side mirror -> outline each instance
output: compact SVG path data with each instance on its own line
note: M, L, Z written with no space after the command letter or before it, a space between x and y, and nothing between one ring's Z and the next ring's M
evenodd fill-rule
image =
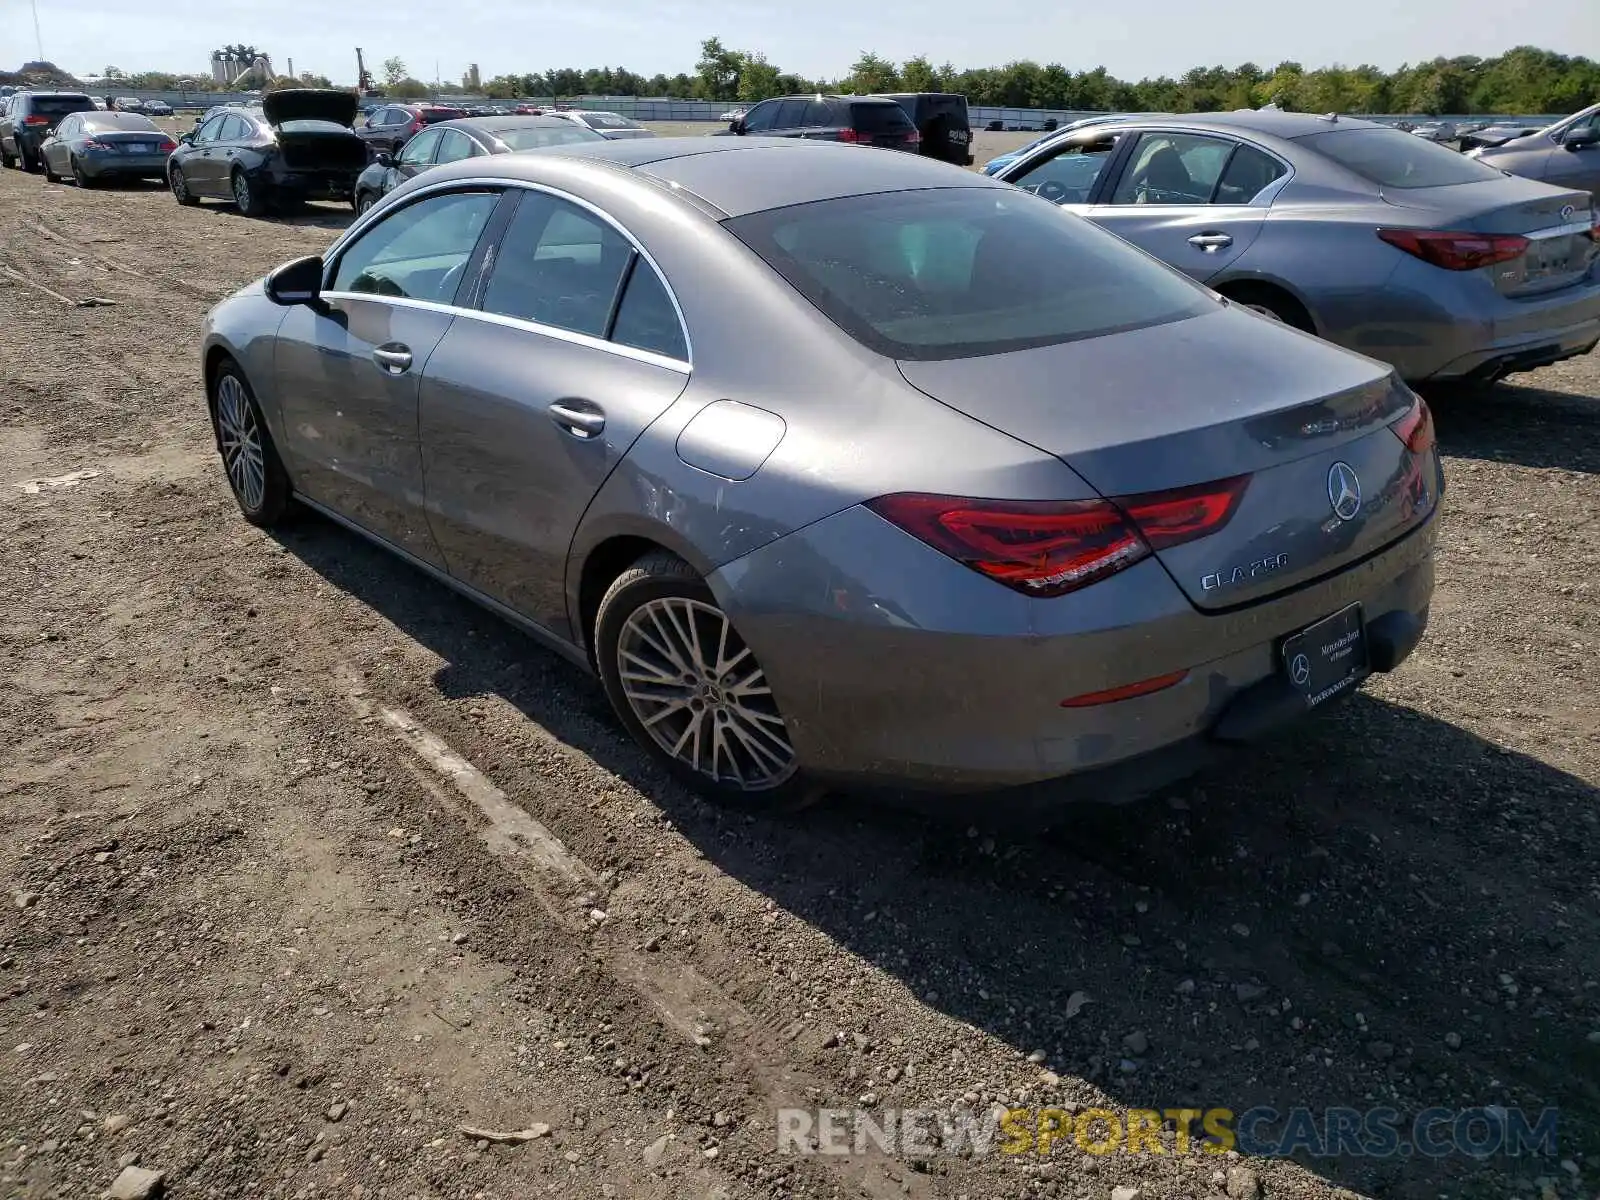
M1566 131L1561 137L1561 144L1569 150L1576 151L1593 145L1600 144L1600 130L1592 126L1584 126Z
M192 144L194 137L193 130L179 134L176 140L181 144Z
M387 151L379 151L375 153L374 160L377 164L386 168L391 167L394 161L392 154Z
M315 306L319 300L324 267L322 257L313 255L283 264L268 275L265 282L265 293L273 303L284 306L301 305Z

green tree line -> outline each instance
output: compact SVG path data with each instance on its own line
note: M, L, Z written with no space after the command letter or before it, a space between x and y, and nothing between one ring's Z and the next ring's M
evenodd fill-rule
M732 49L715 37L705 41L693 73L643 76L623 68L558 69L537 74L501 75L485 82L490 97L603 95L652 96L746 104L775 95L812 92L950 91L965 95L972 104L1077 110L1205 112L1276 103L1282 108L1313 112L1455 114L1482 113L1530 114L1570 112L1600 100L1600 62L1522 45L1492 59L1466 56L1409 64L1388 72L1372 65L1305 68L1297 62L1282 62L1268 69L1248 62L1237 67L1195 67L1176 79L1165 76L1131 82L1114 78L1103 67L1077 72L1058 64L1021 60L1000 66L961 70L920 57L897 64L872 52L862 53L847 76L837 79L811 79L781 70L761 53Z

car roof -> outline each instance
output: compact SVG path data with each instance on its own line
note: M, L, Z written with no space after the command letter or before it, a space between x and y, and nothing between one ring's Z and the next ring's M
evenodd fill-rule
M458 118L434 124L431 128L445 129L460 128L488 133L503 130L526 128L557 128L566 129L571 123L540 115L503 113L472 117Z
M630 171L673 192L686 192L730 218L775 208L852 196L907 190L968 187L1010 191L1012 185L916 154L800 139L752 137L722 139L703 137L603 140L546 148L536 155L502 155L490 161L471 159L430 170L428 180L446 183L453 174L465 178L495 177L539 183L551 159L588 160L596 170Z
M1150 126L1179 126L1197 129L1213 129L1219 132L1252 132L1287 140L1344 128L1390 128L1381 124L1351 117L1307 114L1268 109L1247 110L1233 112L1139 117L1133 119L1140 124Z

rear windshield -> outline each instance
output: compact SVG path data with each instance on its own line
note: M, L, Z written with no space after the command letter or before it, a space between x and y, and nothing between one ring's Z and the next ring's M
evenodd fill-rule
M627 129L640 127L634 122L616 114L606 113L585 113L581 119L589 125L598 128Z
M514 151L531 150L560 145L579 143L590 143L599 139L599 135L578 126L567 125L562 128L536 127L522 127L491 131L494 137Z
M725 225L834 322L870 349L897 359L926 360L972 357L1059 343L1188 318L1208 310L1214 302L1198 286L1093 225L1027 194L984 188L952 188L857 196L765 211L726 221Z
M899 104L890 102L873 104L855 103L850 104L851 127L858 131L868 133L881 133L896 132L916 128Z
M83 121L83 127L86 132L136 131L158 131L158 127L146 117L137 114L97 112L93 118L88 118Z
M349 127L333 121L317 119L298 119L281 122L277 127L280 132L293 133L332 133L347 134L351 132Z
M1445 186L1504 178L1502 172L1416 135L1395 129L1352 129L1309 135L1296 140L1383 188L1404 189Z
M466 114L464 110L451 108L434 108L420 110L420 117L425 124L429 124L444 121L464 118Z
M35 113L47 116L60 116L76 112L93 111L95 107L92 100L85 96L40 96L36 95L31 98L31 110Z

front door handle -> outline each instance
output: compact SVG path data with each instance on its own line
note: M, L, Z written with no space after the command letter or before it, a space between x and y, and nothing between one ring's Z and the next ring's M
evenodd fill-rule
M372 353L373 361L387 373L398 375L408 370L412 364L413 358L411 351L405 346L394 344L377 348Z
M587 440L600 434L605 429L605 417L600 409L587 401L577 400L562 400L551 403L547 410L555 423L577 438Z
M1231 246L1233 239L1229 234L1217 232L1198 234L1187 239L1190 245L1207 252L1211 252Z

